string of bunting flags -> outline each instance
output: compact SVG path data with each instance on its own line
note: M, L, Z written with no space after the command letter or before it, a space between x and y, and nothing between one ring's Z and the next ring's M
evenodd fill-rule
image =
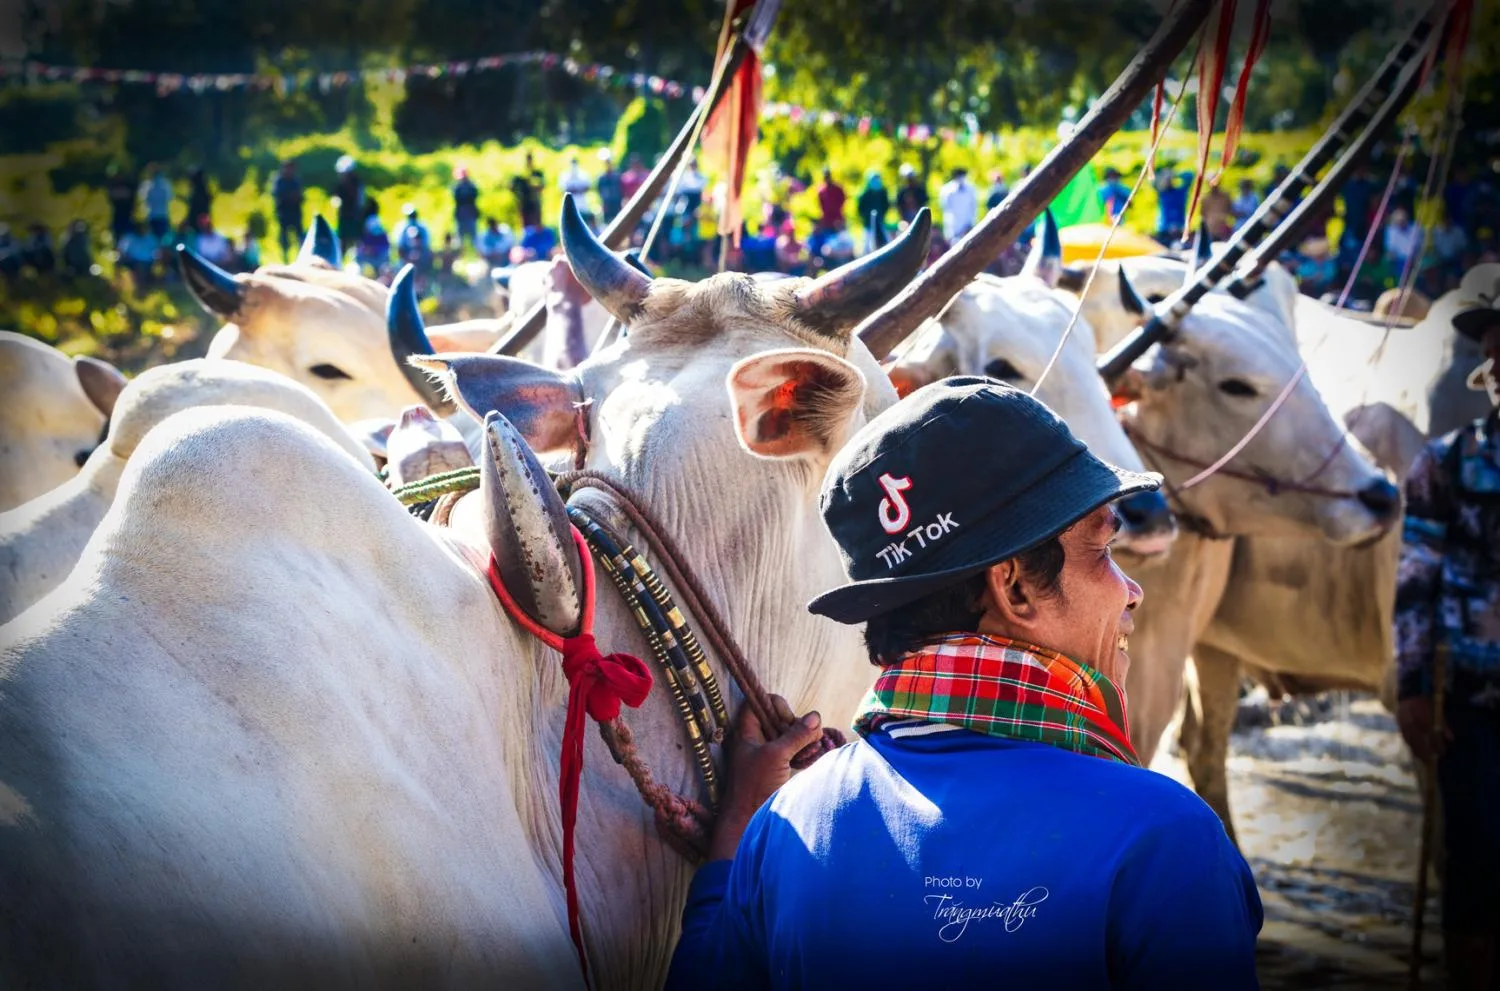
M0 81L19 81L22 85L52 82L152 85L162 97L186 91L197 94L243 90L273 91L281 95L313 89L325 92L357 82L403 83L409 78L443 79L497 70L508 66L535 65L546 71L559 71L607 89L629 89L671 99L689 97L700 102L706 90L653 74L618 69L608 65L582 62L555 52L531 51L449 62L326 72L182 73L54 65L28 60L0 60ZM782 101L769 101L762 105L763 118L782 118L804 126L837 127L864 135L886 135L902 141L921 143L936 138L965 145L988 137L969 128L940 126L923 123L891 124L876 117L808 107Z

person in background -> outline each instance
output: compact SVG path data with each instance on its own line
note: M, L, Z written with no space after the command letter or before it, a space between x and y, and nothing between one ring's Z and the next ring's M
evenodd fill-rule
M474 244L476 240L479 215L477 203L479 192L466 167L458 166L454 171L455 182L452 188L454 203L454 220L460 247L465 243Z
M1362 244L1369 232L1377 194L1376 183L1368 166L1362 164L1344 184L1339 194L1343 207L1344 230L1346 234Z
M1328 240L1320 237L1305 240L1298 253L1295 273L1301 293L1318 298L1335 286L1339 272L1337 259L1333 257Z
M9 280L19 275L21 268L21 246L12 234L9 224L0 222L0 275Z
M1170 161L1158 168L1154 184L1158 195L1158 220L1156 239L1164 245L1175 245L1182 241L1187 221L1187 202L1193 179L1191 173L1179 172Z
M1277 190L1291 174L1289 167L1283 163L1278 163L1273 170L1272 178L1263 189L1263 194L1266 199L1271 198Z
M803 247L796 234L794 220L788 215L778 229L775 243L776 267L778 271L791 276L801 276L806 274L807 264Z
M570 156L567 169L559 177L558 186L565 193L571 193L582 209L587 202L587 194L593 185L593 180L582 170L579 157L575 154Z
M132 274L137 287L149 286L154 280L154 267L159 246L157 240L151 236L140 222L135 222L122 238L118 249L121 265Z
M837 227L822 243L817 261L818 268L822 270L830 270L851 261L854 257L855 246L853 238L847 227L846 221L840 216L837 223Z
M21 249L21 260L24 266L30 267L39 275L48 275L56 269L56 255L50 233L45 225L40 223L32 223L29 229L29 235Z
M622 176L615 167L612 154L608 148L601 148L598 153L601 166L601 173L596 181L595 186L601 209L601 221L607 223L620 213L623 205L624 190Z
M638 154L631 154L628 159L626 171L621 175L621 189L624 201L629 201L645 181L649 174Z
M929 204L929 197L925 185L920 181L916 169L910 163L901 165L899 170L900 184L896 197L896 207L899 219L904 224L909 224L921 208Z
M1431 231L1431 245L1443 290L1447 292L1449 282L1457 283L1463 276L1465 269L1465 257L1469 248L1468 234L1445 212L1438 224Z
M137 200L137 185L124 171L118 163L111 162L107 169L106 193L111 209L111 224L110 228L113 245L118 252L122 239L134 229Z
M1255 948L1264 913L1251 870L1208 805L1179 783L1142 767L1128 732L1129 641L1142 591L1113 561L1110 548L1122 524L1116 500L1157 488L1160 477L1127 472L1100 461L1053 412L1025 392L979 376L958 376L920 389L871 420L835 454L821 488L822 521L841 551L849 581L811 600L809 612L861 629L876 676L854 717L855 738L792 778L792 759L824 735L819 712L796 717L782 699L772 699L779 724L767 726L743 706L728 753L728 781L703 864L692 879L665 988L1009 988L1251 991L1257 987ZM986 438L995 457L968 458L978 437Z
M1104 173L1104 181L1099 190L1100 200L1110 221L1118 220L1128 205L1132 190L1123 183L1120 171L1113 167L1107 167Z
M333 195L338 199L337 218L337 231L342 248L347 251L349 245L357 244L364 233L367 219L365 190L357 172L357 164L353 156L343 155L336 164L337 178Z
M494 216L486 219L486 226L479 236L476 249L491 267L502 267L508 264L508 256L515 243L514 235L508 225L500 225Z
M455 266L462 250L462 246L455 233L451 231L445 234L442 247L438 253L436 262L438 274L447 277L454 276Z
M704 191L707 186L707 179L699 169L697 159L693 158L689 161L678 187L678 195L683 202L680 214L695 225L698 212L702 204Z
M283 260L290 261L299 249L306 232L304 220L304 191L301 181L297 175L295 161L287 160L282 165L273 181L271 191L275 216L278 224L280 246Z
M551 257L558 244L556 233L550 228L538 223L528 226L523 230L521 239L511 254L513 265L529 261L544 260Z
M413 264L419 273L428 273L433 269L434 253L430 232L424 223L422 223L414 204L408 203L403 208L403 222L398 231L396 243L396 251L401 264Z
M378 203L373 196L367 199L359 238L355 241L355 252L356 264L363 270L367 270L371 278L381 280L389 271L391 245L388 234L380 218Z
M1216 241L1226 240L1234 229L1233 207L1231 199L1221 187L1216 185L1208 189L1204 195L1200 209L1202 218L1208 229L1210 238Z
M1009 196L1010 188L1005 179L1003 171L995 168L990 175L990 186L986 195L985 206L986 211L992 210L1001 203Z
M544 178L540 170L535 166L532 152L526 151L523 170L512 178L510 187L523 228L541 224L541 194Z
M1487 392L1492 408L1486 416L1428 443L1413 463L1405 482L1406 509L1395 599L1397 721L1405 741L1420 762L1436 759L1446 863L1441 890L1443 942L1449 988L1459 991L1493 991L1500 983L1500 854L1495 843L1500 834L1500 314L1493 301L1473 300L1453 317L1453 328L1477 345L1483 361L1469 376L1469 387ZM1441 736L1435 723L1436 653L1445 648Z
M833 177L830 169L825 167L822 172L821 182L817 188L816 195L820 211L818 227L827 237L842 229L844 225L844 211L847 200L847 195L843 187Z
M978 220L978 192L969 180L967 168L958 167L953 170L950 180L940 188L939 203L942 216L944 237L951 244L969 232Z
M1398 280L1406 270L1411 260L1421 254L1423 246L1424 234L1421 225L1415 223L1405 208L1397 207L1391 211L1385 228L1383 241L1386 256Z
M195 218L212 214L212 195L204 168L200 166L194 166L189 173L188 216Z
M240 270L246 272L252 272L259 268L262 262L262 255L258 239L253 230L246 229L236 250Z
M75 277L83 277L90 274L94 263L87 223L81 220L74 220L69 226L61 251L63 269L69 275Z
M198 216L196 224L197 232L197 240L196 251L207 260L223 268L230 268L233 263L233 248L228 239L214 229L210 215L205 213Z
M153 167L149 173L149 177L143 184L141 190L141 198L145 206L147 229L160 242L166 240L171 230L170 211L174 195L170 184L160 167Z
M866 230L864 249L865 253L875 249L875 230L872 224L884 225L891 205L890 197L878 169L870 169L866 176L864 185L856 201L856 210L861 226Z
M1242 226L1260 208L1262 201L1260 197L1256 192L1252 180L1248 179L1242 179L1239 185L1239 190L1238 194L1231 204L1231 211L1235 219L1235 228Z

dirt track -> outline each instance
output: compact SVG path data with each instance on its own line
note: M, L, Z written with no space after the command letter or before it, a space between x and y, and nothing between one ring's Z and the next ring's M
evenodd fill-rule
M1232 739L1229 772L1233 810L1242 848L1256 875L1266 910L1259 952L1261 982L1266 989L1405 989L1421 806L1410 760L1390 716L1373 697L1334 696L1328 711L1306 725L1284 725L1238 731ZM1426 911L1425 986L1438 987L1439 932L1437 899L1431 897ZM1174 754L1162 752L1152 767L1186 782L1186 770Z

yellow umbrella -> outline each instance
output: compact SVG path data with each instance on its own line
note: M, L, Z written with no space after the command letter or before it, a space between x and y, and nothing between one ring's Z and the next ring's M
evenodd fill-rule
M1089 263L1099 257L1100 249L1108 238L1108 246L1103 258L1114 259L1166 253L1167 249L1152 238L1122 227L1110 238L1110 224L1080 224L1060 229L1063 264Z

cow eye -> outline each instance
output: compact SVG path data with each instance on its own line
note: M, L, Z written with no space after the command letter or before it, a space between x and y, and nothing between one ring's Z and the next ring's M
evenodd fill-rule
M1227 395L1243 398L1252 398L1258 396L1258 391L1254 386L1242 379L1230 378L1219 382L1219 389Z
M335 365L324 363L310 367L310 372L314 375L322 379L328 380L351 379L352 377Z
M1146 294L1146 301L1152 304L1157 304L1166 299L1166 295L1159 293Z
M984 369L984 375L1002 381L1014 381L1023 378L1022 373L1008 360L1004 358L998 358L989 362Z

